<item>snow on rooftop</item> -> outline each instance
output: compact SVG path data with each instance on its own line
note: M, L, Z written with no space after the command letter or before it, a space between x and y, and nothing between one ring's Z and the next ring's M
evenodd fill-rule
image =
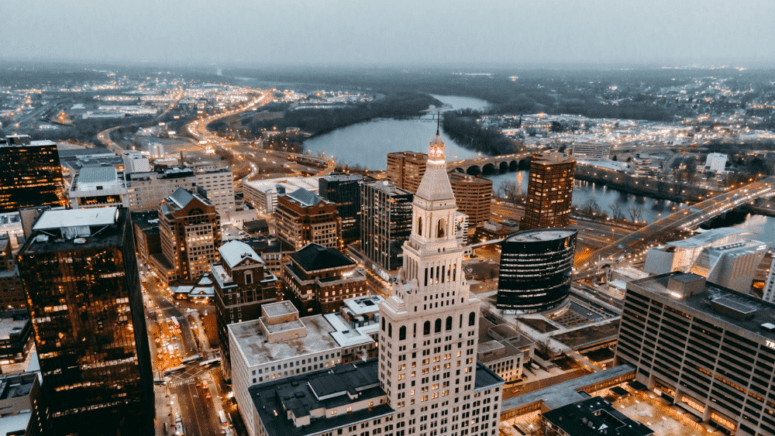
M104 208L98 208L67 210L49 210L44 212L33 226L33 230L59 229L68 227L91 226L101 226L114 224L118 217L118 207L106 207Z
M222 245L218 250L224 260L230 268L232 268L239 264L244 258L250 258L259 263L264 263L261 257L246 243L239 241L233 240Z

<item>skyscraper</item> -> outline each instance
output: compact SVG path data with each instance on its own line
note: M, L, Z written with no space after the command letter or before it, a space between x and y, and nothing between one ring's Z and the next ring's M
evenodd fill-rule
M66 206L62 173L56 142L48 141L31 141L30 137L25 135L12 135L0 140L0 213L13 212L25 207L42 206Z
M348 245L360 239L361 235L361 229L360 184L363 179L361 175L337 174L333 174L319 178L319 195L326 200L336 203L336 207L342 222L342 237L344 244Z
M44 211L33 226L33 233L22 247L18 256L21 275L29 305L43 381L42 386L47 403L51 426L45 434L80 435L115 434L119 428L122 435L144 435L153 434L154 400L151 362L132 232L127 209L110 208Z
M276 221L276 230L277 238L297 250L301 249L311 243L318 244L325 247L338 249L342 248L342 222L335 203L327 200L303 188L299 188L293 192L279 195L277 208L274 214Z
M485 178L472 176L455 171L449 172L450 182L454 193L458 211L464 213L468 218L468 226L475 229L478 225L490 220L491 202L493 194L493 184L492 180Z
M404 152L388 153L387 158L387 178L396 187L407 190L411 193L415 193L418 188L426 170L427 154L405 151Z
M364 182L361 186L361 202L363 222L361 233L361 246L363 254L385 271L394 271L402 265L402 246L411 233L412 221L412 200L413 196L410 192L396 187L385 181Z
M543 152L534 154L530 166L527 200L525 208L525 214L521 223L521 230L547 228L558 228L567 227L570 222L572 195L575 171L575 161L570 157L560 152Z
M577 229L539 229L518 232L510 236L502 242L498 290L496 304L499 309L518 311L522 313L540 312L558 307L566 300L569 294L576 243Z

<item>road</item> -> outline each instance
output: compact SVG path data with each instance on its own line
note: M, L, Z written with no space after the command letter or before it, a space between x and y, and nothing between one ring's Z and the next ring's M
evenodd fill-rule
M576 263L575 279L587 278L595 274L599 263L604 260L613 261L636 261L641 260L647 248L666 242L660 239L670 235L677 231L691 229L725 212L757 199L772 196L775 183L775 177L766 177L759 181L754 182L729 192L717 195L693 205L689 208L671 214L623 237L596 251L592 257L582 262Z

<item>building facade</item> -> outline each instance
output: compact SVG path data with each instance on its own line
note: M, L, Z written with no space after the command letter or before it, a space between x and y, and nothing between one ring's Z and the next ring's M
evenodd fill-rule
M609 143L575 143L572 148L572 155L575 160L590 161L600 161L608 159L610 154L611 146Z
M361 184L361 214L363 218L363 223L361 227L361 249L365 256L385 271L394 271L402 265L403 245L411 233L412 221L412 202L413 196L410 192L396 187L384 181L375 181Z
M705 248L700 254L689 272L691 272L707 278L711 283L743 293L749 293L758 267L769 248L769 244L758 241L750 240L723 245Z
M291 193L287 193L278 197L278 204L274 215L276 222L276 234L278 239L299 250L309 244L317 244L329 248L342 249L342 222L335 203L325 200L321 197L305 189L301 188Z
M26 299L15 257L12 250L12 246L10 238L0 238L0 270L0 307L3 310L27 309Z
M319 195L326 200L336 203L336 207L342 222L342 238L346 246L355 242L361 238L361 193L360 184L363 179L361 175L337 174L333 174L319 178Z
M561 228L569 226L572 201L572 196L575 171L575 161L570 157L564 154L556 152L542 152L533 154L530 166L527 197L524 216L521 223L521 229Z
M38 206L48 206L57 207L66 205L63 177L56 143L49 141L32 141L30 137L25 135L12 135L0 140L0 188L0 213L15 212L22 208Z
M314 244L310 244L289 256L290 263L285 265L283 271L283 280L286 299L292 301L303 315L322 313L333 313L338 311L344 303L345 299L364 296L368 294L365 276L358 269L354 261L336 249L328 248Z
M775 305L751 296L708 283L704 278L691 273L673 272L628 282L615 357L615 364L626 363L636 368L636 380L698 420L729 434L738 435L775 435L775 423L771 399L775 393L772 375L775 370Z
M6 436L36 436L46 434L46 404L41 389L41 381L40 374L36 372L25 372L0 376L0 428Z
M724 227L708 230L690 238L676 241L672 241L660 246L648 248L644 270L649 273L658 275L674 271L688 272L695 263L700 254L707 248L725 245L741 241L751 234L741 229L730 227Z
M220 257L220 264L210 266L215 285L214 296L218 327L218 333L221 350L222 362L221 366L226 379L230 379L230 355L227 326L228 324L256 319L261 315L261 306L274 302L283 297L279 291L280 281L271 273L265 270L264 263L261 257L248 245L239 241L231 241L222 245L218 250Z
M265 214L270 215L274 213L278 203L278 195L297 190L302 188L317 195L319 187L318 177L295 177L293 178L284 178L268 179L244 182L243 187L244 200L260 214Z
M428 156L424 153L420 153L405 151L403 152L387 153L387 179L392 185L405 190L411 193L416 193L427 167L427 160Z
M233 173L227 169L219 169L215 170L196 172L195 176L197 188L201 188L204 192L207 199L214 205L216 210L221 216L221 220L225 222L230 213L236 210Z
M470 228L474 228L490 219L491 205L493 194L493 181L485 178L472 176L455 171L449 173L450 182L454 193L458 211L468 216L468 224Z
M172 195L163 199L159 212L160 230L161 254L152 256L152 261L159 274L168 281L181 280L196 280L209 271L211 265L217 262L217 249L221 244L220 218L213 204L201 195L192 193L179 187Z
M576 244L577 229L539 229L519 232L502 241L498 290L496 304L496 308L523 313L541 312L559 307L564 303L569 295Z
M68 196L73 209L78 209L115 206L129 207L126 183L124 179L124 173L118 172L114 166L109 165L101 166L85 166L74 176L68 190Z
M727 159L727 155L722 153L709 153L707 156L705 165L707 170L718 173L724 173Z
M197 180L192 169L172 168L161 172L126 173L126 179L129 203L129 207L133 212L138 211L143 211L158 210L161 203L164 198L171 195L179 188L183 188L192 191L196 191Z
M85 210L53 210L43 212L34 225L32 234L22 247L19 256L19 266L27 297L43 382L42 387L48 408L49 424L46 434L76 435L110 434L144 435L152 434L155 413L152 368L132 232L127 209L101 208Z

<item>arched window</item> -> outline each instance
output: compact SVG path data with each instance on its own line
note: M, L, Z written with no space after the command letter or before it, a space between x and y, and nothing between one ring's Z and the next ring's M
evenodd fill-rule
M429 335L431 331L431 326L430 321L425 321L424 326L424 335Z
M401 326L399 330L399 340L405 340L406 338L406 328L405 326Z
M386 323L385 318L382 318L382 326L381 324L382 331L385 331L386 325Z
M392 323L389 323L388 326L388 336L392 338Z
M418 217L417 230L418 235L421 236L422 236L422 216Z
M448 331L452 329L452 326L453 320L451 316L448 316L446 320L446 330Z
M438 221L437 238L441 238L445 237L446 226L446 222L443 218Z
M442 328L442 323L441 319L437 319L435 322L435 333L437 333L441 332Z
M469 315L469 326L474 326L476 322L476 314L473 312L472 311Z

